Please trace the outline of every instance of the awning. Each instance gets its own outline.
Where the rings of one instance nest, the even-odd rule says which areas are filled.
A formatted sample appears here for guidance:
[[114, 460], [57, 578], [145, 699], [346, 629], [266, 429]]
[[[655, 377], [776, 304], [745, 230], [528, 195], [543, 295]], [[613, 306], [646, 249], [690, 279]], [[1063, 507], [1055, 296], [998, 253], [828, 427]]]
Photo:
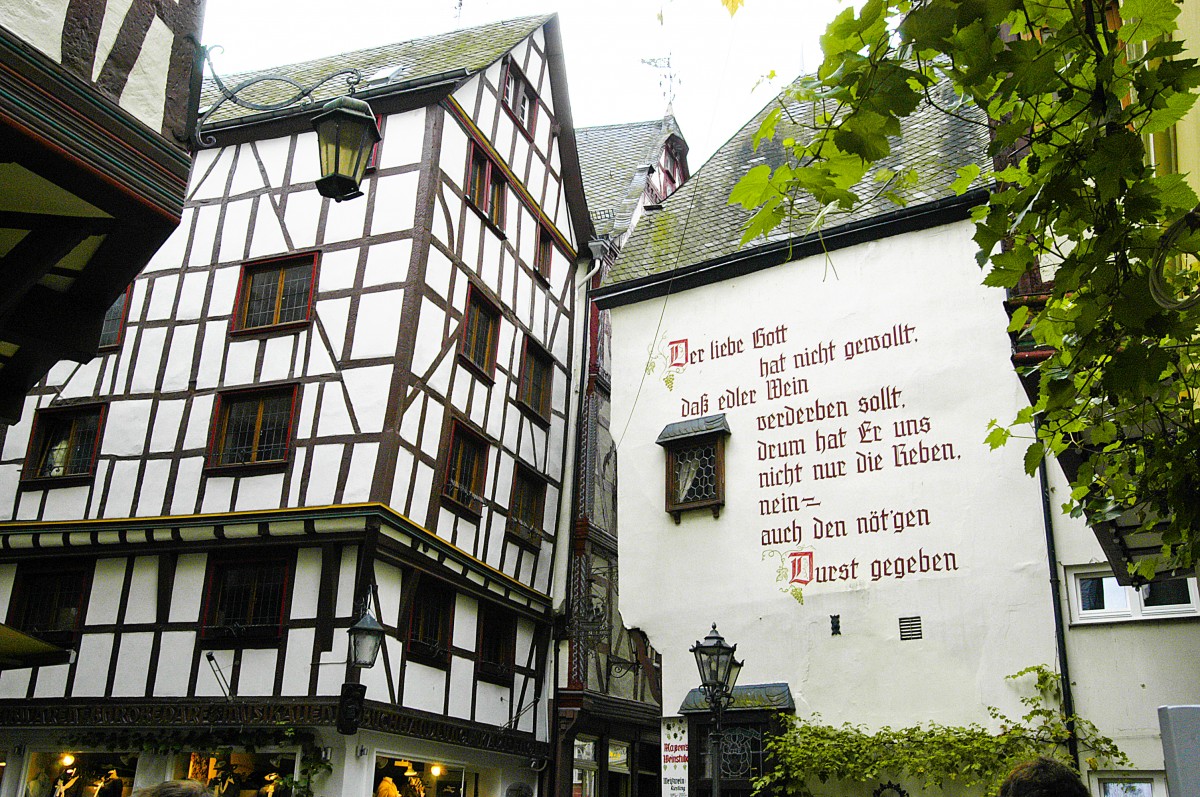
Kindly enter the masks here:
[[75, 651], [63, 649], [35, 638], [4, 624], [0, 624], [0, 670], [27, 668], [32, 667], [68, 663], [74, 660]]

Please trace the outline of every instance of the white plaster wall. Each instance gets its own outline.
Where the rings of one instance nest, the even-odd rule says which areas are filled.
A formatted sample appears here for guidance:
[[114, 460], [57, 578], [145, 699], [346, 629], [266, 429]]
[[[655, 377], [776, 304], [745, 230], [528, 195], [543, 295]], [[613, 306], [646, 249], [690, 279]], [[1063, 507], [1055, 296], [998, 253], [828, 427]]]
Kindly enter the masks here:
[[[664, 658], [664, 712], [671, 715], [697, 680], [689, 648], [715, 622], [747, 663], [739, 683], [789, 682], [801, 716], [818, 711], [827, 723], [887, 724], [988, 722], [986, 705], [1017, 711], [1019, 693], [1004, 677], [1032, 664], [1054, 664], [1054, 639], [1037, 489], [1024, 474], [1018, 448], [990, 452], [982, 442], [989, 418], [1010, 418], [1024, 398], [1011, 367], [1001, 293], [981, 286], [968, 222], [837, 251], [724, 282], [613, 310], [613, 427], [618, 439], [622, 615], [629, 626], [644, 629]], [[726, 444], [726, 503], [717, 520], [706, 510], [687, 512], [678, 526], [663, 509], [665, 453], [654, 441], [667, 424], [722, 411], [733, 431]], [[924, 444], [952, 444], [954, 460], [895, 467], [893, 421], [929, 418]], [[847, 580], [803, 584], [803, 606], [787, 593], [789, 554], [810, 552], [817, 567], [846, 567]], [[872, 512], [928, 510], [929, 525], [896, 532], [858, 533], [856, 519]], [[952, 553], [957, 569], [892, 577], [872, 572], [872, 563]], [[847, 415], [775, 429], [758, 428], [787, 406], [807, 408], [844, 401]], [[897, 325], [910, 328], [911, 343], [846, 359], [845, 343], [891, 332]], [[763, 373], [783, 354], [783, 378], [807, 378], [807, 393], [769, 399]], [[669, 386], [665, 380], [669, 342], [683, 340], [705, 357], [675, 370]], [[762, 462], [760, 444], [804, 439], [806, 455]], [[802, 463], [800, 483], [760, 488], [760, 472]], [[831, 343], [832, 362], [796, 368], [794, 355]], [[802, 527], [801, 539], [763, 545], [763, 530], [792, 524]], [[924, 639], [900, 642], [898, 617], [921, 616]], [[814, 518], [846, 522], [846, 536], [814, 539]], [[847, 476], [814, 481], [813, 464], [845, 460]], [[797, 510], [764, 515], [760, 502], [793, 495], [801, 504]], [[862, 413], [858, 403], [882, 392], [897, 404], [892, 409]], [[882, 470], [855, 474], [858, 454], [880, 453]], [[755, 350], [754, 334], [785, 327], [777, 345]], [[710, 346], [741, 341], [742, 352], [714, 359]], [[824, 442], [845, 440], [838, 448], [817, 453], [817, 433]], [[728, 389], [737, 389], [738, 406], [721, 406]], [[841, 636], [831, 635], [830, 615], [840, 616]], [[655, 370], [643, 378], [650, 352]]]
[[0, 4], [0, 26], [7, 28], [29, 44], [42, 52], [56, 63], [61, 63], [61, 45], [62, 33], [69, 0], [27, 0], [22, 2]]

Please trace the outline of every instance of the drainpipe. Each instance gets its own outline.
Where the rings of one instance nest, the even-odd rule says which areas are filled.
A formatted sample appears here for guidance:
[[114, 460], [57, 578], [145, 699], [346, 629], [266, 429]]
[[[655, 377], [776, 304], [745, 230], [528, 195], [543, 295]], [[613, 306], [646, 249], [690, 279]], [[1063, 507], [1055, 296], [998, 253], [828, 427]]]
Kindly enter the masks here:
[[[1075, 713], [1065, 635], [1065, 630], [1062, 606], [1062, 591], [1053, 532], [1053, 526], [1047, 472], [1046, 457], [1043, 455], [1038, 470], [1049, 572], [1057, 652], [1061, 673], [1062, 708], [1068, 717], [1073, 717]], [[1068, 750], [1078, 770], [1081, 766], [1079, 746], [1074, 720], [1068, 720]]]

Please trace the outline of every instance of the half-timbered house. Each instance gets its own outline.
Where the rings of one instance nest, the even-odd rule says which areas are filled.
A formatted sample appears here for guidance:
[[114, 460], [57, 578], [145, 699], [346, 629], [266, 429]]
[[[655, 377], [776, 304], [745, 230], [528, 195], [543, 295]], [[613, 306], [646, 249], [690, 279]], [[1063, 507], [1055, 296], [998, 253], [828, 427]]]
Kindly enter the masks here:
[[[126, 787], [186, 774], [224, 790], [269, 794], [329, 763], [316, 783], [325, 796], [529, 795], [551, 754], [549, 655], [557, 542], [573, 484], [573, 362], [580, 348], [576, 253], [592, 234], [582, 192], [556, 16], [521, 19], [285, 67], [277, 71], [305, 85], [346, 67], [360, 70], [356, 96], [371, 103], [382, 133], [362, 197], [335, 204], [315, 191], [317, 155], [308, 109], [253, 115], [231, 105], [217, 108], [202, 131], [216, 142], [199, 152], [181, 226], [132, 284], [122, 325], [104, 354], [82, 365], [58, 365], [34, 391], [24, 419], [4, 432], [0, 464], [0, 610], [10, 624], [76, 653], [71, 663], [0, 672], [0, 717], [9, 771], [0, 785], [4, 797], [64, 786], [74, 775], [90, 797], [113, 768]], [[347, 629], [368, 611], [384, 626], [384, 644], [373, 668], [348, 665]], [[361, 711], [338, 697], [347, 683], [366, 687]], [[318, 102], [336, 91], [330, 82], [315, 95]]]
[[[610, 421], [611, 362], [609, 314], [588, 302], [586, 353], [581, 356], [583, 398], [578, 449], [578, 483], [567, 589], [567, 645], [562, 666], [565, 677], [557, 693], [557, 718], [559, 723], [557, 795], [640, 797], [659, 793], [659, 731], [661, 703], [659, 656], [639, 630], [626, 628], [619, 609], [618, 593], [616, 447]], [[598, 287], [627, 237], [649, 207], [655, 207], [688, 177], [687, 146], [672, 115], [658, 120], [583, 128], [576, 131], [584, 185], [596, 237], [592, 243], [597, 260], [587, 286]]]
[[203, 13], [203, 0], [151, 4], [94, 0], [50, 2], [33, 1], [0, 3], [0, 256], [5, 286], [0, 296], [0, 423], [12, 423], [23, 414], [26, 393], [60, 358], [83, 362], [95, 355], [109, 309], [136, 274], [179, 223], [191, 161], [188, 147], [199, 89], [198, 37]]

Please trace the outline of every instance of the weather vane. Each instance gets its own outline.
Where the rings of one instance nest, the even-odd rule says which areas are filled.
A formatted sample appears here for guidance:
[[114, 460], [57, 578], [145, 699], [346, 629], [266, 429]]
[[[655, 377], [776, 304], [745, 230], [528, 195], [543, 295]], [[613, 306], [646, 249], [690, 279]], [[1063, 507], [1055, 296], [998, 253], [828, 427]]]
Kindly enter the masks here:
[[667, 57], [647, 58], [640, 59], [642, 64], [652, 67], [660, 72], [659, 85], [667, 105], [671, 106], [675, 97], [676, 81], [682, 82], [672, 67], [670, 53]]

